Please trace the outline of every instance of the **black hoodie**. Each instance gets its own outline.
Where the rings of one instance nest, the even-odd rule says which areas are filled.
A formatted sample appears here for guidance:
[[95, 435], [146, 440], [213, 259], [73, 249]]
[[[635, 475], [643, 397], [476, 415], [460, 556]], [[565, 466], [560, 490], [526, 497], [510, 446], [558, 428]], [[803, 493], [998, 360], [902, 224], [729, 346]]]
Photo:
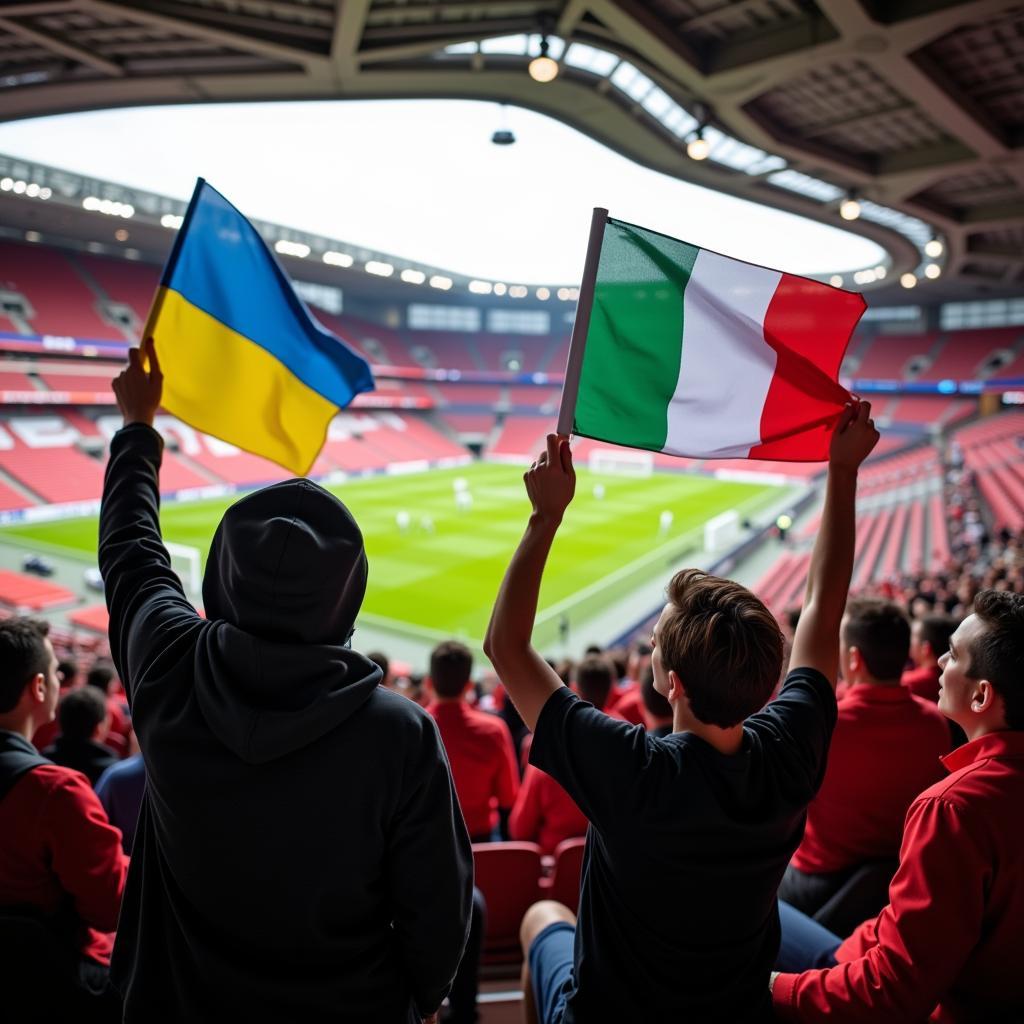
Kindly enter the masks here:
[[134, 423], [113, 438], [101, 509], [100, 563], [109, 611], [111, 652], [128, 695], [148, 777], [115, 946], [111, 975], [125, 996], [125, 1022], [334, 1021], [403, 1022], [436, 1010], [450, 986], [465, 944], [471, 904], [472, 853], [434, 721], [412, 702], [379, 686], [381, 669], [347, 646], [365, 588], [367, 569], [361, 534], [344, 504], [308, 479], [291, 480], [249, 495], [227, 510], [211, 547], [203, 587], [206, 621], [189, 604], [160, 539], [158, 487], [162, 441], [152, 428]]

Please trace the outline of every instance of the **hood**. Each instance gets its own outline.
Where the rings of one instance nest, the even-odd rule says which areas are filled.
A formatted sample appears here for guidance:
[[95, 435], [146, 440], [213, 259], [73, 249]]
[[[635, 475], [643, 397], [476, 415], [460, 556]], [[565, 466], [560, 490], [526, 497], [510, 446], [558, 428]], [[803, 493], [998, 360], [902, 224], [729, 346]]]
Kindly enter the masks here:
[[382, 670], [366, 657], [341, 645], [279, 643], [256, 637], [225, 622], [208, 623], [201, 644], [197, 648], [193, 687], [205, 721], [220, 742], [245, 762], [255, 764], [270, 762], [315, 742], [349, 718], [370, 698], [383, 677]]
[[312, 481], [301, 478], [281, 482], [244, 497], [225, 512], [211, 545], [203, 585], [204, 609], [209, 620], [222, 620], [251, 635], [279, 643], [343, 644], [349, 640], [366, 589], [367, 565], [361, 532], [343, 502]]

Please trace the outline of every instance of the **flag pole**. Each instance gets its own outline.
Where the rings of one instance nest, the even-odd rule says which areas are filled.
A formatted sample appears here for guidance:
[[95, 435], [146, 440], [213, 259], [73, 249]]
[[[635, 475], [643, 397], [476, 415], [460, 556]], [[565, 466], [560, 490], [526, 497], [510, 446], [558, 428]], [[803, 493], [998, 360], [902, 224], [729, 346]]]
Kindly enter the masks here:
[[592, 310], [597, 274], [605, 227], [608, 217], [608, 209], [594, 207], [593, 211], [587, 251], [571, 336], [558, 417], [557, 431], [560, 435], [569, 436], [573, 425], [585, 347]]

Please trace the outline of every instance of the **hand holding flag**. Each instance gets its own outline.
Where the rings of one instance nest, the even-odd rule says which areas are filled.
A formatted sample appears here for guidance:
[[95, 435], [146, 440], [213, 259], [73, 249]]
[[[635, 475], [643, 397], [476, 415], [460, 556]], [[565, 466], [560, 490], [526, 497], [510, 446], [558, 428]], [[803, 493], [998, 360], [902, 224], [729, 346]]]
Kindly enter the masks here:
[[111, 384], [126, 426], [138, 422], [152, 426], [156, 412], [160, 405], [163, 387], [163, 376], [153, 340], [150, 336], [138, 347], [130, 348], [128, 355], [128, 365]]

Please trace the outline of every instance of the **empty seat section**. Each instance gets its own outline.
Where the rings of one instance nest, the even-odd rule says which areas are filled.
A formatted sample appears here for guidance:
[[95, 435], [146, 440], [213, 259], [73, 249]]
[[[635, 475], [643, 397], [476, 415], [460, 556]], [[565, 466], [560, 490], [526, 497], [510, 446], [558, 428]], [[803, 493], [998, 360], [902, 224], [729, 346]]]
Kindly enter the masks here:
[[902, 563], [903, 548], [909, 513], [908, 505], [900, 504], [896, 508], [885, 542], [880, 563], [875, 573], [875, 578], [882, 579], [890, 579], [898, 573]]
[[497, 419], [494, 415], [483, 413], [447, 413], [442, 418], [446, 425], [457, 433], [480, 434], [489, 434], [493, 429]]
[[927, 559], [927, 553], [925, 547], [925, 505], [923, 500], [915, 500], [910, 507], [907, 543], [907, 549], [908, 567], [911, 572], [920, 572], [925, 566]]
[[2, 241], [0, 245], [0, 287], [23, 294], [32, 306], [33, 314], [29, 320], [33, 330], [40, 334], [66, 335], [89, 338], [123, 340], [124, 336], [118, 328], [102, 319], [97, 311], [97, 297], [62, 253], [45, 247]]
[[112, 381], [119, 371], [117, 367], [109, 364], [95, 363], [75, 363], [41, 362], [38, 366], [37, 373], [41, 381], [52, 391], [110, 393]]
[[94, 500], [102, 494], [103, 463], [72, 447], [31, 448], [18, 440], [13, 448], [0, 452], [0, 467], [34, 493], [46, 501], [55, 503]]
[[10, 511], [30, 507], [36, 503], [31, 500], [5, 482], [0, 480], [0, 511]]
[[484, 406], [488, 408], [494, 408], [498, 403], [501, 396], [501, 387], [497, 385], [457, 384], [439, 384], [435, 386], [444, 404], [451, 406]]
[[165, 448], [160, 471], [160, 488], [162, 493], [170, 493], [180, 490], [207, 487], [219, 481], [202, 475], [188, 465], [173, 452]]
[[540, 386], [516, 385], [508, 388], [508, 401], [510, 406], [514, 407], [537, 408], [555, 408], [559, 404], [561, 395], [561, 388]]
[[892, 380], [905, 378], [908, 364], [913, 357], [926, 355], [934, 344], [934, 337], [925, 335], [905, 336], [877, 336], [870, 344], [865, 355], [853, 373], [854, 378]]
[[971, 414], [975, 406], [972, 401], [948, 396], [928, 396], [913, 395], [899, 397], [888, 410], [888, 417], [893, 422], [910, 423], [939, 426], [962, 419]]
[[[406, 349], [410, 352], [419, 347], [426, 349], [432, 357], [426, 363], [440, 369], [480, 370], [485, 368], [483, 362], [474, 356], [474, 346], [476, 335], [465, 333], [452, 333], [425, 330], [421, 331], [406, 331], [401, 335]], [[410, 365], [416, 365], [415, 361], [410, 360]]]
[[552, 429], [551, 419], [542, 417], [508, 416], [503, 424], [499, 435], [490, 450], [490, 454], [505, 456], [526, 457], [532, 458], [540, 450], [547, 432]]
[[160, 268], [152, 265], [128, 260], [119, 260], [87, 253], [76, 254], [75, 258], [93, 278], [108, 298], [131, 308], [141, 324], [145, 323], [161, 274]]

